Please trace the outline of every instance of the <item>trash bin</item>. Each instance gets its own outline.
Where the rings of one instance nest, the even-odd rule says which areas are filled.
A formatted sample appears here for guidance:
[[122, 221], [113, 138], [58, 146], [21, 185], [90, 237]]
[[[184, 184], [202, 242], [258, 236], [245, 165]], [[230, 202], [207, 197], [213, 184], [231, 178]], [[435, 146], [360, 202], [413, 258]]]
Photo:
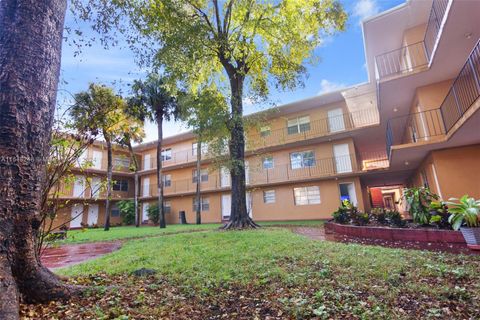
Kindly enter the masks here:
[[187, 224], [186, 216], [185, 211], [179, 211], [179, 223], [182, 224]]

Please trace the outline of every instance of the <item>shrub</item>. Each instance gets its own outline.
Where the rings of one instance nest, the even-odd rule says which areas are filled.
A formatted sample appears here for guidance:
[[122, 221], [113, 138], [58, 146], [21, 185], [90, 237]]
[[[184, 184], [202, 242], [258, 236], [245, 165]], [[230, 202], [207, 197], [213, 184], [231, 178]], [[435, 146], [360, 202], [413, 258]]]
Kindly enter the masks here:
[[333, 219], [336, 223], [345, 224], [349, 223], [350, 221], [350, 217], [349, 213], [347, 209], [343, 207], [339, 207], [338, 210], [333, 213]]
[[351, 217], [352, 223], [356, 225], [366, 225], [369, 223], [370, 219], [370, 217], [368, 213], [364, 213], [357, 210], [353, 211], [352, 210]]
[[154, 224], [158, 224], [159, 222], [159, 212], [157, 203], [152, 205], [150, 205], [147, 210], [147, 215], [150, 221], [151, 220]]
[[431, 214], [430, 220], [430, 224], [431, 224], [438, 227], [439, 228], [446, 229], [450, 228], [450, 224], [448, 221], [449, 216], [448, 209], [445, 202], [439, 201], [432, 201], [429, 208], [430, 216]]
[[405, 226], [406, 222], [403, 219], [401, 215], [398, 211], [394, 210], [389, 210], [385, 211], [385, 218], [389, 225], [396, 227], [401, 227]]
[[135, 222], [135, 205], [133, 200], [122, 200], [124, 201], [119, 201], [117, 205], [120, 211], [120, 215], [122, 219], [123, 224], [128, 225], [134, 224]]
[[373, 208], [371, 211], [371, 217], [379, 223], [381, 224], [385, 224], [387, 223], [386, 219], [385, 210], [382, 208]]
[[419, 188], [413, 187], [415, 188], [405, 188], [403, 191], [403, 197], [407, 203], [409, 207], [409, 211], [412, 216], [414, 222], [420, 224], [425, 225], [430, 223], [430, 217], [431, 217], [429, 208], [432, 201], [438, 200], [438, 196], [430, 191], [428, 188], [421, 187]]

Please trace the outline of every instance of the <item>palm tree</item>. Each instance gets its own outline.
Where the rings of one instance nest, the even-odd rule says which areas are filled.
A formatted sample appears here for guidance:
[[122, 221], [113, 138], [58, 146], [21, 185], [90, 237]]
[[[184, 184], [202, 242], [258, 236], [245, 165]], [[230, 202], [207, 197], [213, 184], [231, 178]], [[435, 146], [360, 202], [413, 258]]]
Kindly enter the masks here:
[[132, 90], [133, 95], [130, 102], [137, 108], [140, 119], [144, 120], [146, 117], [157, 124], [158, 133], [157, 148], [157, 183], [159, 220], [160, 228], [166, 228], [165, 216], [163, 208], [163, 186], [162, 161], [163, 120], [177, 119], [179, 110], [175, 99], [165, 88], [163, 79], [157, 73], [150, 73], [144, 81], [140, 80], [133, 81]]
[[70, 111], [70, 115], [73, 119], [74, 125], [80, 133], [91, 133], [95, 135], [100, 132], [107, 145], [107, 187], [106, 210], [104, 226], [104, 230], [108, 231], [110, 227], [110, 200], [112, 192], [112, 176], [113, 172], [112, 143], [121, 136], [123, 127], [121, 121], [124, 117], [123, 113], [125, 102], [121, 97], [116, 95], [112, 89], [105, 86], [91, 83], [88, 90], [75, 95], [75, 102]]

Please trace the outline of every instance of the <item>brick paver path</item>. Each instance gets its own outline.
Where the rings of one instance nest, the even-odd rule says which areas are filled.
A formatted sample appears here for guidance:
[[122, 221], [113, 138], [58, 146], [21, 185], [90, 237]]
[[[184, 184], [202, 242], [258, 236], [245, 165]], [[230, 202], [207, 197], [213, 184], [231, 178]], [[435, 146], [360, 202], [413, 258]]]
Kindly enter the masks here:
[[91, 243], [71, 245], [66, 245], [58, 247], [47, 248], [43, 253], [41, 257], [42, 264], [50, 269], [68, 266], [96, 258], [119, 249], [121, 246], [121, 242], [100, 242], [98, 243]]

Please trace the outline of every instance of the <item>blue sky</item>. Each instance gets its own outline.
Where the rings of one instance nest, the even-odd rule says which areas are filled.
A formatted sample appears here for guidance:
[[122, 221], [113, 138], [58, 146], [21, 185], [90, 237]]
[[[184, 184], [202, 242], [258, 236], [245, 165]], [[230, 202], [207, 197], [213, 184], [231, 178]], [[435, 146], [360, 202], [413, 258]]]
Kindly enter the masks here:
[[[377, 13], [401, 4], [405, 0], [341, 0], [349, 16], [346, 31], [325, 40], [322, 46], [316, 49], [316, 55], [320, 57], [320, 62], [314, 66], [307, 66], [309, 75], [304, 88], [298, 88], [294, 91], [282, 92], [272, 91], [269, 100], [275, 104], [279, 105], [307, 98], [343, 87], [367, 81], [361, 25], [360, 21]], [[133, 52], [120, 46], [106, 50], [100, 43], [95, 43], [90, 47], [84, 48], [79, 55], [74, 56], [75, 48], [65, 43], [63, 49], [62, 57], [61, 80], [59, 91], [59, 104], [65, 105], [71, 102], [71, 95], [80, 91], [85, 90], [90, 82], [97, 82], [125, 89], [125, 84], [144, 76], [144, 72], [135, 64]], [[169, 136], [189, 130], [180, 123], [164, 123], [164, 135]], [[146, 137], [145, 141], [151, 141], [156, 139], [156, 126], [150, 122], [145, 125]], [[260, 111], [260, 107], [251, 104], [248, 98], [244, 100], [246, 113]], [[72, 23], [72, 17], [67, 15], [66, 26]], [[86, 26], [84, 32], [90, 32]]]

